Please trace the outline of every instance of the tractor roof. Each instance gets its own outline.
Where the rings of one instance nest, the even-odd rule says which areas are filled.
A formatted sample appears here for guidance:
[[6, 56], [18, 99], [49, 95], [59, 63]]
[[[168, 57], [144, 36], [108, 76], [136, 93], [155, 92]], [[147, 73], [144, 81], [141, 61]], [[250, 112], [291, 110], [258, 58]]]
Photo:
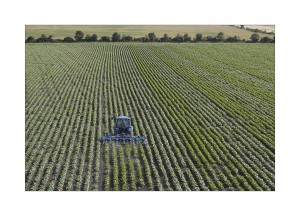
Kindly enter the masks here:
[[127, 116], [120, 116], [118, 117], [116, 118], [118, 119], [131, 119]]

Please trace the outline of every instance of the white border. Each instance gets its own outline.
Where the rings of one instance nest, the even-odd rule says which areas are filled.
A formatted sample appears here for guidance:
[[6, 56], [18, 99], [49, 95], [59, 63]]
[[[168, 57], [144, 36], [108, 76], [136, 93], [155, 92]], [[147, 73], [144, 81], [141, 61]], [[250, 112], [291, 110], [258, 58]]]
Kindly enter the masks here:
[[[299, 191], [299, 113], [299, 40], [299, 14], [297, 1], [287, 0], [282, 3], [271, 1], [254, 0], [250, 1], [217, 0], [211, 1], [160, 1], [156, 0], [148, 1], [131, 0], [127, 1], [81, 1], [75, 0], [42, 2], [36, 1], [6, 1], [1, 3], [0, 13], [1, 27], [1, 63], [0, 67], [1, 121], [0, 164], [1, 168], [0, 185], [0, 215], [114, 215], [120, 214], [137, 215], [190, 215], [194, 214], [205, 215], [300, 215], [297, 196]], [[147, 192], [134, 193], [128, 192], [111, 192], [107, 193], [95, 192], [24, 192], [24, 106], [25, 102], [24, 95], [24, 60], [24, 28], [25, 24], [276, 24], [276, 30], [276, 192], [209, 192], [199, 193], [173, 192], [169, 193]]]

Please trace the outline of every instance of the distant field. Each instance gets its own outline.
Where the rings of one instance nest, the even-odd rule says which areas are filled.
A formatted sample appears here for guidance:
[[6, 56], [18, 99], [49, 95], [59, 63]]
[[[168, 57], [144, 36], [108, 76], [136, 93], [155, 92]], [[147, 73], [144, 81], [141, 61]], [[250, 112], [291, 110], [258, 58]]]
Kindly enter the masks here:
[[257, 29], [268, 32], [274, 32], [275, 34], [275, 25], [245, 25], [244, 27], [246, 28]]
[[[41, 34], [52, 35], [57, 39], [62, 39], [67, 36], [73, 37], [78, 29], [82, 31], [86, 34], [96, 34], [99, 36], [111, 36], [114, 32], [118, 32], [122, 35], [130, 35], [134, 37], [141, 37], [151, 32], [155, 32], [158, 37], [162, 37], [166, 32], [169, 36], [174, 37], [178, 33], [182, 34], [187, 33], [193, 37], [195, 37], [195, 34], [200, 33], [204, 36], [208, 36], [209, 35], [214, 36], [220, 32], [224, 32], [226, 36], [232, 36], [236, 35], [243, 39], [249, 39], [252, 33], [246, 30], [224, 25], [26, 25], [25, 30], [25, 37], [32, 36], [36, 38], [41, 36]], [[267, 36], [267, 34], [261, 34], [260, 32], [260, 36]]]

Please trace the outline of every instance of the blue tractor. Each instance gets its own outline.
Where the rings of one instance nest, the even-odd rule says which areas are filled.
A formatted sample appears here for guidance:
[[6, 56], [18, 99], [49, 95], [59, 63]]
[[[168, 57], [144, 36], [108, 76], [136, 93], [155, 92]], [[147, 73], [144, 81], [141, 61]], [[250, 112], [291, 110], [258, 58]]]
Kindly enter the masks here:
[[120, 116], [115, 119], [114, 134], [115, 135], [132, 135], [133, 131], [133, 126], [131, 124], [131, 118], [130, 118], [126, 116]]
[[145, 144], [146, 138], [145, 136], [133, 136], [133, 133], [132, 118], [131, 118], [127, 116], [120, 116], [116, 118], [115, 117], [114, 134], [115, 135], [105, 134], [105, 136], [101, 137], [101, 142], [108, 142], [112, 143], [112, 141], [113, 141], [119, 142], [124, 144], [127, 142], [131, 142], [129, 143], [136, 142], [140, 142], [143, 144]]

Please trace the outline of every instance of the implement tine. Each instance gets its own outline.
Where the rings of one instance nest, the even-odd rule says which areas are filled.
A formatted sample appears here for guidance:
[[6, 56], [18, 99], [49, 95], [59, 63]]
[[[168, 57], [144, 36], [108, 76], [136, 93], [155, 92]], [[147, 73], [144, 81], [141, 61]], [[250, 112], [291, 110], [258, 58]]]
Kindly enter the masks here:
[[103, 142], [109, 142], [111, 145], [113, 142], [113, 141], [119, 146], [121, 144], [126, 144], [126, 142], [129, 142], [132, 147], [132, 145], [133, 143], [138, 144], [145, 144], [146, 140], [146, 136], [139, 136], [141, 135], [135, 136], [128, 136], [116, 135], [112, 135], [106, 134], [105, 136], [101, 137], [100, 141], [101, 140]]

